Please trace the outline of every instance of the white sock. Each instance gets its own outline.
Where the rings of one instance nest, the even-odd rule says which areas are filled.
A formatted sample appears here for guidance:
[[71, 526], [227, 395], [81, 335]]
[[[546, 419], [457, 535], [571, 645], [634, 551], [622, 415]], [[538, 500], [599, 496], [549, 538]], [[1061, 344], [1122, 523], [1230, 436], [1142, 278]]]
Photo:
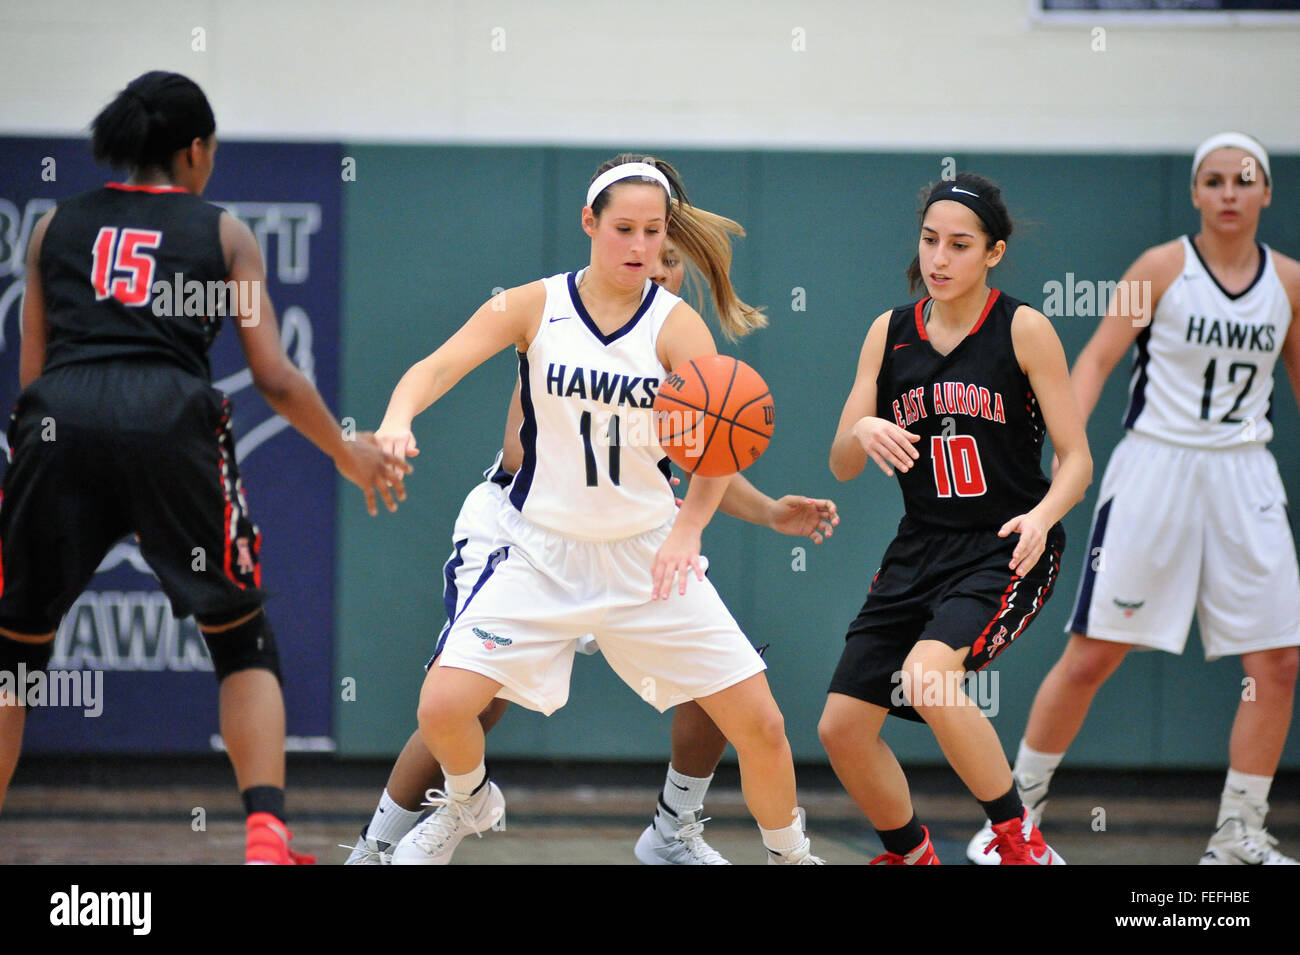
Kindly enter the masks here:
[[448, 773], [444, 771], [445, 789], [448, 794], [459, 801], [468, 803], [473, 807], [480, 799], [485, 798], [488, 788], [482, 785], [487, 777], [485, 761], [481, 761], [479, 765], [469, 773], [460, 775]]
[[798, 811], [791, 825], [780, 829], [770, 830], [760, 827], [763, 844], [769, 850], [783, 855], [803, 845], [806, 840], [803, 827], [803, 820], [802, 813]]
[[422, 814], [421, 810], [407, 810], [394, 802], [385, 788], [377, 807], [367, 828], [367, 835], [371, 838], [392, 844], [397, 843], [416, 823]]
[[[1241, 818], [1249, 825], [1262, 827], [1264, 816], [1267, 810], [1267, 798], [1274, 778], [1248, 774], [1229, 768], [1222, 796], [1219, 814], [1216, 826], [1221, 825], [1228, 818], [1235, 816]], [[1243, 814], [1243, 807], [1253, 811]], [[1242, 818], [1247, 814], [1252, 818]]]
[[663, 789], [663, 799], [668, 808], [679, 815], [684, 812], [697, 812], [702, 810], [703, 801], [714, 775], [702, 778], [687, 776], [676, 771], [670, 763]]
[[1013, 770], [1013, 774], [1018, 784], [1030, 784], [1042, 782], [1045, 789], [1063, 758], [1064, 753], [1053, 754], [1043, 753], [1031, 749], [1022, 738]]

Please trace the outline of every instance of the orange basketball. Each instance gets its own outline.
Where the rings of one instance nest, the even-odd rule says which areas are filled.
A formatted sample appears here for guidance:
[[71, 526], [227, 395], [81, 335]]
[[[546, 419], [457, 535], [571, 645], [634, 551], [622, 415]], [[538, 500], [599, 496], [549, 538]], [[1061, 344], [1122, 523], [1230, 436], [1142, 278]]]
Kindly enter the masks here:
[[774, 424], [774, 404], [769, 388], [761, 376], [748, 365], [729, 356], [709, 355], [680, 364], [659, 387], [654, 406], [657, 420], [659, 444], [670, 459], [688, 473], [709, 477], [726, 476], [742, 470], [759, 458], [770, 442]]

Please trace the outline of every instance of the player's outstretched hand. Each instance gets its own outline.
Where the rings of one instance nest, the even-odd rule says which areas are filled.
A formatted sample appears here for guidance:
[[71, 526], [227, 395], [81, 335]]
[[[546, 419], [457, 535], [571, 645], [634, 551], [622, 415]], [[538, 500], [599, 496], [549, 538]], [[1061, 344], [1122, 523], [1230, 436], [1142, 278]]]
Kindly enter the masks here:
[[382, 426], [373, 434], [382, 449], [387, 454], [401, 458], [418, 456], [419, 452], [412, 432], [408, 429], [400, 429]]
[[873, 416], [864, 416], [853, 425], [853, 432], [870, 459], [874, 461], [887, 476], [893, 476], [894, 468], [904, 472], [908, 471], [920, 454], [911, 446], [920, 440], [920, 435], [914, 434], [884, 419]]
[[1005, 538], [1014, 532], [1019, 532], [1020, 538], [1014, 551], [1009, 566], [1015, 576], [1022, 576], [1036, 565], [1045, 548], [1046, 529], [1041, 521], [1032, 511], [1012, 518], [1004, 524], [997, 535]]
[[833, 535], [833, 529], [839, 522], [836, 505], [830, 499], [814, 499], [798, 495], [787, 495], [773, 502], [768, 523], [770, 528], [780, 533], [811, 538], [815, 544], [820, 544], [824, 539]]
[[652, 599], [668, 599], [671, 595], [674, 581], [679, 580], [679, 593], [685, 595], [689, 571], [693, 569], [698, 580], [705, 580], [700, 564], [701, 535], [679, 519], [674, 525], [668, 537], [656, 554], [652, 569]]
[[397, 511], [397, 501], [405, 500], [403, 477], [412, 471], [411, 466], [401, 457], [385, 451], [380, 442], [372, 432], [359, 432], [351, 439], [344, 442], [344, 449], [335, 460], [336, 467], [343, 476], [361, 488], [365, 495], [367, 510], [373, 516], [377, 514], [375, 495], [376, 489], [390, 512]]

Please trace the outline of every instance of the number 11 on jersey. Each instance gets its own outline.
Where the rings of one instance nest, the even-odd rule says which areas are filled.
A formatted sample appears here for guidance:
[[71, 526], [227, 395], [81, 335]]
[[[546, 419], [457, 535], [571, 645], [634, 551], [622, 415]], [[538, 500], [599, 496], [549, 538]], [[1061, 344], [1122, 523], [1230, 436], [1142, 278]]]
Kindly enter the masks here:
[[[596, 461], [592, 441], [592, 416], [590, 411], [583, 411], [580, 420], [580, 433], [584, 443], [586, 486], [593, 487], [597, 485], [597, 476]], [[620, 422], [619, 415], [611, 415], [609, 424], [608, 469], [610, 480], [617, 487], [620, 483]]]

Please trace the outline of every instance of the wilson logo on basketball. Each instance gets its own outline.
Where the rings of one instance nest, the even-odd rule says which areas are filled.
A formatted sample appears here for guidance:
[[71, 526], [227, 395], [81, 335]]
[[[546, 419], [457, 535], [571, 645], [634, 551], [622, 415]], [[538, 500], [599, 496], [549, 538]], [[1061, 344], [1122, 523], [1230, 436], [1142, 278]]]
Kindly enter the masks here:
[[769, 444], [774, 428], [775, 410], [770, 390], [760, 375], [748, 365], [729, 356], [714, 354], [683, 362], [666, 377], [654, 401], [659, 446], [672, 461], [688, 473], [704, 477], [716, 477], [734, 474], [756, 461]]
[[500, 636], [475, 627], [472, 632], [483, 641], [483, 644], [486, 649], [494, 649], [498, 646], [508, 646], [514, 643], [512, 639]]

